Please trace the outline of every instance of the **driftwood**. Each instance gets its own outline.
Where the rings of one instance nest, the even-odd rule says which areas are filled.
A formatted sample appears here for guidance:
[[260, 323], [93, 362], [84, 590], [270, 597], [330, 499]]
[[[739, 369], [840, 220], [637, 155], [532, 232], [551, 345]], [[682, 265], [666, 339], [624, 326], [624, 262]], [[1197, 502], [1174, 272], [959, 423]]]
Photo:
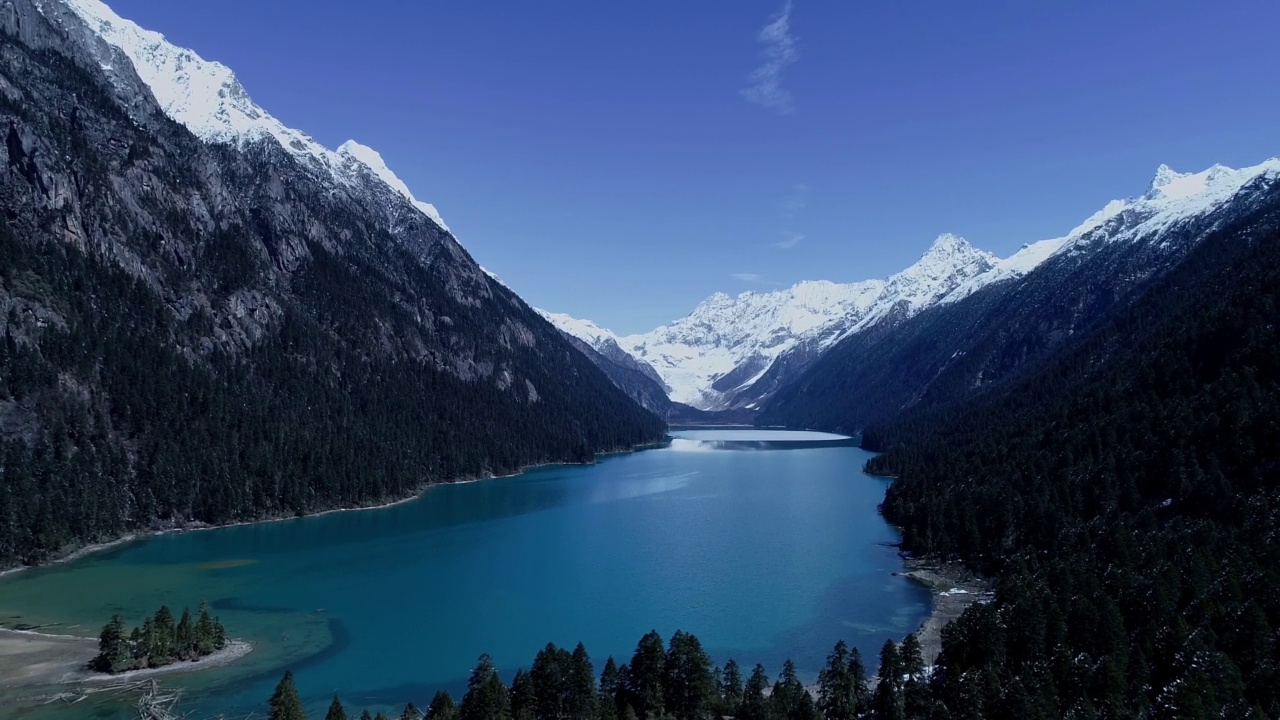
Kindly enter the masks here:
[[141, 694], [136, 707], [139, 720], [177, 720], [178, 716], [174, 713], [173, 709], [180, 697], [180, 692], [163, 690], [154, 678], [137, 684], [130, 690], [139, 690]]

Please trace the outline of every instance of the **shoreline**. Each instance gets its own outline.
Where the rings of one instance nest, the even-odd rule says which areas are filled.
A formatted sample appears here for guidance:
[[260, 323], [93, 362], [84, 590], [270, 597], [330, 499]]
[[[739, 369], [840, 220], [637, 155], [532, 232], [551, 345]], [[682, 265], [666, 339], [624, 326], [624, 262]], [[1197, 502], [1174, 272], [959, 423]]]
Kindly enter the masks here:
[[933, 667], [942, 649], [942, 631], [949, 623], [957, 618], [970, 606], [980, 603], [990, 602], [993, 596], [993, 585], [991, 581], [981, 577], [959, 565], [913, 557], [903, 554], [904, 571], [892, 574], [906, 577], [924, 586], [930, 591], [932, 599], [932, 609], [915, 633], [921, 645], [922, 654], [927, 667]]
[[161, 667], [134, 670], [116, 674], [101, 673], [87, 669], [88, 663], [98, 654], [98, 641], [94, 638], [16, 629], [0, 628], [0, 689], [69, 685], [77, 685], [95, 689], [154, 677], [200, 671], [232, 664], [251, 653], [254, 645], [244, 640], [230, 639], [225, 647], [195, 661], [178, 661]]
[[143, 531], [134, 531], [113, 540], [85, 545], [38, 565], [18, 565], [0, 569], [0, 579], [33, 568], [46, 567], [73, 562], [88, 556], [134, 542], [170, 534], [196, 532], [318, 517], [334, 513], [382, 510], [420, 499], [432, 488], [449, 485], [458, 485], [491, 480], [517, 477], [534, 470], [558, 466], [582, 466], [596, 464], [602, 459], [665, 447], [671, 439], [667, 434], [662, 441], [637, 445], [627, 449], [614, 449], [597, 452], [590, 463], [558, 462], [535, 463], [521, 467], [517, 471], [501, 475], [486, 475], [475, 477], [462, 477], [457, 479], [426, 484], [408, 496], [371, 505], [361, 505], [336, 507], [305, 514], [275, 517], [271, 516], [222, 524], [210, 524], [197, 521], [186, 525]]

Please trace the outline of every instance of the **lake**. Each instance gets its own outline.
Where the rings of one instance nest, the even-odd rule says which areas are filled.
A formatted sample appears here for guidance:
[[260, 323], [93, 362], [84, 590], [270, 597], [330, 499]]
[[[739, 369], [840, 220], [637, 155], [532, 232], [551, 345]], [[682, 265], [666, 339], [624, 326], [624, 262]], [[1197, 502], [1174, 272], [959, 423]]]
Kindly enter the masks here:
[[[642, 633], [655, 628], [666, 638], [678, 628], [697, 634], [718, 664], [733, 656], [745, 669], [760, 661], [774, 678], [785, 658], [794, 659], [803, 678], [814, 678], [832, 644], [842, 638], [861, 649], [870, 668], [887, 636], [897, 639], [917, 628], [931, 605], [926, 589], [893, 573], [902, 567], [892, 543], [899, 537], [876, 513], [887, 482], [861, 472], [869, 454], [839, 436], [778, 431], [676, 430], [668, 447], [604, 458], [593, 466], [548, 466], [511, 477], [431, 488], [419, 498], [392, 507], [148, 538], [75, 561], [0, 577], [0, 623], [60, 624], [48, 631], [94, 636], [111, 614], [120, 612], [131, 626], [163, 604], [195, 609], [202, 597], [211, 601], [232, 637], [252, 640], [256, 651], [233, 666], [163, 680], [185, 692], [183, 708], [199, 715], [261, 711], [284, 669], [292, 667], [311, 715], [319, 718], [336, 690], [350, 708], [399, 710], [408, 700], [424, 708], [439, 687], [460, 693], [478, 654], [489, 652], [506, 679], [549, 641], [570, 647], [583, 640], [599, 672], [608, 654], [627, 661]], [[95, 700], [64, 710], [46, 708], [30, 718], [123, 717], [117, 704]]]

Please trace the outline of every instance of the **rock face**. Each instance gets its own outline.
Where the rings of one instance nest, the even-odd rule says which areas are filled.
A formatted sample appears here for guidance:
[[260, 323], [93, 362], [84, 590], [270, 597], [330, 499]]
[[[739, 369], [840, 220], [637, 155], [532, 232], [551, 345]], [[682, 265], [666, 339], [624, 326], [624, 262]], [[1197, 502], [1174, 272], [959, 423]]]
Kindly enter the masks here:
[[[333, 153], [276, 121], [250, 101], [229, 70], [124, 22], [94, 0], [0, 0], [0, 131], [5, 133], [6, 164], [0, 179], [3, 241], [0, 324], [8, 383], [0, 392], [0, 431], [13, 454], [44, 447], [72, 452], [112, 480], [112, 488], [61, 487], [111, 505], [110, 522], [66, 524], [43, 540], [25, 540], [36, 555], [77, 539], [76, 526], [100, 537], [153, 522], [211, 521], [308, 510], [409, 493], [428, 482], [513, 470], [530, 463], [590, 459], [592, 452], [660, 439], [664, 424], [626, 398], [607, 377], [521, 299], [482, 271], [427, 204], [416, 200], [373, 151], [351, 142]], [[156, 467], [168, 462], [215, 469], [235, 490], [187, 471], [176, 485]], [[201, 441], [184, 452], [165, 439], [183, 426]], [[0, 501], [0, 513], [57, 512], [40, 507], [11, 508]], [[17, 553], [0, 538], [0, 562]], [[33, 497], [50, 490], [31, 478]], [[261, 451], [262, 466], [247, 460]]]

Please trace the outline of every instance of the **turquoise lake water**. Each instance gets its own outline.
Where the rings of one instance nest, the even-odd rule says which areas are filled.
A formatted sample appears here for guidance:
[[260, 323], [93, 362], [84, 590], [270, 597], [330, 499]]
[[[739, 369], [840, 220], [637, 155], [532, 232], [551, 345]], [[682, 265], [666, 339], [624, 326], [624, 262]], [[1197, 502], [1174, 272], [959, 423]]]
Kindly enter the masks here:
[[[869, 454], [834, 436], [752, 431], [677, 431], [670, 447], [605, 458], [596, 465], [544, 467], [515, 477], [432, 488], [418, 499], [394, 507], [150, 538], [68, 564], [27, 571], [0, 579], [0, 616], [6, 622], [59, 623], [49, 631], [92, 635], [113, 612], [134, 625], [164, 602], [177, 609], [209, 598], [232, 636], [252, 640], [256, 651], [233, 666], [164, 681], [184, 691], [183, 709], [202, 714], [260, 712], [284, 668], [292, 668], [311, 714], [319, 718], [336, 690], [350, 708], [399, 709], [409, 700], [424, 708], [438, 687], [459, 693], [478, 655], [489, 652], [507, 679], [549, 641], [569, 647], [583, 640], [599, 670], [608, 654], [625, 661], [644, 632], [656, 628], [666, 639], [676, 628], [696, 633], [718, 663], [732, 657], [747, 668], [760, 661], [774, 677], [785, 658], [793, 659], [804, 677], [814, 676], [834, 642], [842, 638], [860, 648], [870, 666], [885, 638], [914, 631], [929, 610], [929, 593], [898, 575], [897, 533], [876, 514], [887, 482], [860, 472]], [[100, 701], [78, 705], [73, 715], [44, 710], [30, 717], [118, 717], [119, 704]]]

